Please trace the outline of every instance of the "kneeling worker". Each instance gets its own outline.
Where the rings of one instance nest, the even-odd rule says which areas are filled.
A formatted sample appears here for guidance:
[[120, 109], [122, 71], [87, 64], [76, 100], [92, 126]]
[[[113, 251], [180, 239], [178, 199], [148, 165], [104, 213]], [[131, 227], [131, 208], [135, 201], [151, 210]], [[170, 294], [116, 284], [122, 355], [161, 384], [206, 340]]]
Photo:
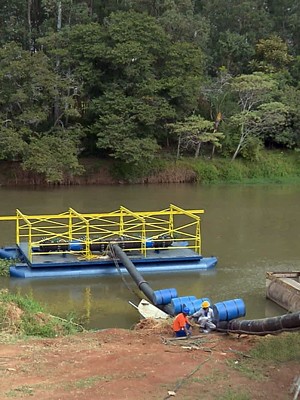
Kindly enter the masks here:
[[214, 317], [214, 313], [212, 308], [210, 307], [210, 303], [207, 301], [203, 301], [200, 310], [196, 312], [191, 316], [194, 318], [198, 318], [198, 323], [200, 326], [200, 333], [201, 331], [204, 333], [208, 333], [212, 330], [216, 330], [216, 326], [212, 321]]
[[176, 337], [182, 337], [189, 336], [191, 335], [190, 326], [190, 322], [188, 318], [189, 312], [190, 314], [190, 310], [188, 307], [184, 307], [181, 314], [180, 312], [175, 318], [173, 322], [173, 330], [175, 333]]

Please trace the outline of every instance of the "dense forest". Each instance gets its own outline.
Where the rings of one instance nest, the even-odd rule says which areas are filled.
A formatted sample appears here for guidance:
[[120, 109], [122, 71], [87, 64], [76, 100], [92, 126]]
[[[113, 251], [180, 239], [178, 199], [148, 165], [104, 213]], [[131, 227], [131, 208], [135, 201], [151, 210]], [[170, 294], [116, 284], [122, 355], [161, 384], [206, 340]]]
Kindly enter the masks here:
[[300, 0], [40, 0], [2, 0], [0, 12], [0, 160], [17, 161], [26, 170], [45, 175], [47, 182], [60, 182], [67, 176], [79, 175], [83, 170], [80, 158], [112, 159], [120, 166], [134, 166], [143, 170], [160, 157], [179, 159], [183, 157], [241, 159], [253, 161], [269, 150], [296, 152], [300, 146]]

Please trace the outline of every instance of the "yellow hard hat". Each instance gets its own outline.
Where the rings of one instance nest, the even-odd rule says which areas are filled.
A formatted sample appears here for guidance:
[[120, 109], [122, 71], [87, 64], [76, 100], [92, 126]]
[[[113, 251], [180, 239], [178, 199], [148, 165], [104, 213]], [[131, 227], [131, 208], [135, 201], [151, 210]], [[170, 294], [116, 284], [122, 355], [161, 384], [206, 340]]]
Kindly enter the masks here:
[[202, 308], [209, 308], [210, 307], [210, 303], [207, 301], [203, 301], [202, 306], [201, 304]]

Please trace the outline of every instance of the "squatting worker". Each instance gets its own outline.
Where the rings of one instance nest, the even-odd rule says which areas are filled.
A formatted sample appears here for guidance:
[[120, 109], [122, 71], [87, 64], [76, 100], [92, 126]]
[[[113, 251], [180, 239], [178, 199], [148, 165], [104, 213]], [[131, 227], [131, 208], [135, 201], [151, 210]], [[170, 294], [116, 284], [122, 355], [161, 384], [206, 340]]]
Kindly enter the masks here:
[[190, 327], [190, 323], [188, 317], [190, 310], [188, 307], [184, 307], [181, 313], [178, 314], [175, 318], [173, 322], [173, 330], [175, 333], [176, 337], [181, 337], [190, 336], [191, 334]]
[[210, 307], [210, 303], [207, 301], [203, 301], [201, 305], [201, 306], [200, 310], [191, 315], [193, 316], [191, 317], [199, 319], [198, 320], [198, 324], [200, 325], [200, 333], [201, 331], [204, 333], [208, 333], [212, 330], [216, 330], [216, 325], [213, 323], [214, 315], [213, 309]]

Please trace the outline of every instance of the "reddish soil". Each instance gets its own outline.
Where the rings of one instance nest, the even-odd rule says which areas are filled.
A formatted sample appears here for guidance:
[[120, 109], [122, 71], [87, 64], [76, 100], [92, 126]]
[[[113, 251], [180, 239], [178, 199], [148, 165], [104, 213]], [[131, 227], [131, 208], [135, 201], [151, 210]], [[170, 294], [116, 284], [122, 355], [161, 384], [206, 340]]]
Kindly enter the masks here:
[[299, 364], [295, 362], [274, 365], [254, 360], [249, 356], [249, 351], [257, 341], [266, 339], [252, 336], [225, 335], [218, 333], [195, 335], [187, 340], [175, 340], [166, 328], [160, 332], [143, 325], [142, 329], [132, 330], [112, 329], [90, 333], [84, 333], [62, 338], [31, 340], [13, 343], [0, 344], [0, 399], [25, 398], [48, 400], [95, 400], [103, 399], [118, 400], [124, 399], [135, 400], [166, 399], [170, 398], [183, 399], [220, 399], [226, 394], [226, 399], [238, 397], [229, 397], [228, 393], [243, 394], [239, 399], [293, 399], [293, 394], [289, 392], [295, 376], [299, 375]]

